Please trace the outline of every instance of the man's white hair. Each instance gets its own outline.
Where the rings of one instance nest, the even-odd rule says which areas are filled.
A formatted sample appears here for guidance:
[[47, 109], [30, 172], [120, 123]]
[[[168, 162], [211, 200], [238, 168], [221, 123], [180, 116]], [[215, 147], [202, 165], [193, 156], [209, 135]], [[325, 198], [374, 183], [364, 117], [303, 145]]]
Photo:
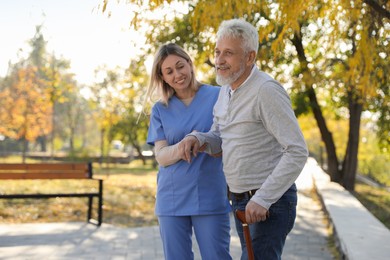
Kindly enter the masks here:
[[241, 38], [243, 46], [242, 47], [245, 52], [254, 51], [257, 53], [259, 45], [259, 39], [257, 30], [253, 25], [246, 21], [242, 19], [232, 19], [223, 21], [219, 27], [217, 34], [217, 40], [223, 38], [227, 37], [236, 38]]

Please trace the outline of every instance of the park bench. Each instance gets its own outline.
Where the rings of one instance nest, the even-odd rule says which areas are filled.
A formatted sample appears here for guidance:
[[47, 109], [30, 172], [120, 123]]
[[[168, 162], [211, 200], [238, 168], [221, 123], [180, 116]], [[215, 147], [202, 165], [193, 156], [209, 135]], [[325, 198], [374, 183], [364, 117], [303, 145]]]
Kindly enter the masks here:
[[[38, 190], [33, 192], [24, 192], [4, 191], [8, 187], [2, 187], [0, 190], [0, 199], [25, 199], [29, 198], [38, 199], [43, 199], [63, 197], [73, 197], [88, 198], [87, 222], [100, 226], [102, 222], [102, 211], [103, 189], [103, 180], [93, 178], [92, 163], [25, 163], [21, 164], [15, 163], [0, 163], [0, 180], [35, 180], [42, 180], [51, 182], [53, 180], [92, 180], [97, 182], [97, 189], [89, 189], [86, 191], [75, 190], [58, 192], [58, 191], [51, 192], [42, 191], [43, 187], [38, 186]], [[98, 201], [97, 212], [97, 220], [93, 219], [92, 220], [93, 198], [96, 197]]]

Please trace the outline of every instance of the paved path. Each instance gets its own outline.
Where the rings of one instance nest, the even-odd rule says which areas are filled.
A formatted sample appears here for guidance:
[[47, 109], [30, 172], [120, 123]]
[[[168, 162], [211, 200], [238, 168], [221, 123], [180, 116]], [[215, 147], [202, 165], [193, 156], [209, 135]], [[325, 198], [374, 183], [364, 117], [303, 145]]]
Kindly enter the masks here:
[[[47, 260], [56, 259], [104, 259], [155, 260], [164, 259], [159, 234], [158, 227], [122, 228], [104, 224], [99, 228], [90, 224], [75, 222], [70, 223], [22, 224], [0, 224], [0, 259], [43, 259]], [[310, 193], [312, 186], [312, 179], [309, 168], [305, 167], [297, 182], [299, 193], [298, 214], [294, 229], [288, 236], [283, 255], [283, 259], [290, 260], [306, 260], [333, 259], [327, 247], [327, 231], [324, 220], [324, 215], [319, 204], [311, 198]], [[239, 259], [241, 252], [238, 238], [234, 229], [234, 223], [232, 222], [231, 252], [233, 259]], [[196, 244], [194, 243], [195, 259], [201, 259]]]

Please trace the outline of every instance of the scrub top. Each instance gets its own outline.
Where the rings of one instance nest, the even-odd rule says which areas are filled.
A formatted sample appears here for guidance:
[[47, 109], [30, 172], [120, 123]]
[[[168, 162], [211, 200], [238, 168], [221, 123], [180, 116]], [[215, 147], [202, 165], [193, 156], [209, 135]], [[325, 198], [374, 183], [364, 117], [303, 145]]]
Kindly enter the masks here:
[[[227, 187], [222, 168], [222, 161], [220, 156], [216, 158], [204, 153], [198, 153], [197, 157], [193, 157], [191, 163], [181, 160], [174, 164], [164, 167], [160, 165], [157, 177], [157, 191], [155, 211], [156, 215], [161, 216], [179, 216], [198, 215], [221, 214], [229, 212], [231, 210], [227, 195]], [[147, 143], [151, 145], [160, 140], [166, 140], [169, 145], [173, 145], [179, 142], [188, 134], [195, 130], [201, 132], [205, 132], [209, 131], [213, 122], [213, 108], [218, 96], [220, 88], [208, 85], [202, 85], [197, 92], [191, 103], [187, 106], [175, 96], [171, 97], [167, 106], [158, 101], [152, 109], [148, 134]]]

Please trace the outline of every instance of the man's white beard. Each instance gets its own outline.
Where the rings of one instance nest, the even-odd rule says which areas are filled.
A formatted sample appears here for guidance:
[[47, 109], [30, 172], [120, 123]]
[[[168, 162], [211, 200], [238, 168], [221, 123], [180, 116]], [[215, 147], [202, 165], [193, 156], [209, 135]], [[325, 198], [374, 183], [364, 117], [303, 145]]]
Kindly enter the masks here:
[[219, 85], [223, 86], [226, 85], [230, 85], [233, 83], [244, 73], [245, 69], [245, 65], [243, 64], [241, 64], [239, 71], [235, 72], [232, 74], [226, 77], [224, 77], [220, 75], [217, 73], [216, 77], [216, 81]]

